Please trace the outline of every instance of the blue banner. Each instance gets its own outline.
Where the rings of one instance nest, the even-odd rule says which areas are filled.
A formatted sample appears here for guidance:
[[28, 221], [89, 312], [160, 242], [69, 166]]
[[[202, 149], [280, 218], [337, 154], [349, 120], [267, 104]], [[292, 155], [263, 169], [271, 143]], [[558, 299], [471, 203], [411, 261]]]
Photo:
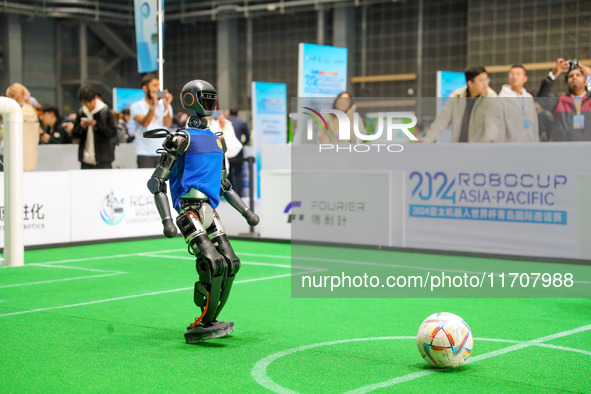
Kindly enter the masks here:
[[313, 44], [299, 43], [299, 62], [298, 97], [334, 97], [347, 89], [347, 48], [319, 45]]
[[256, 82], [252, 82], [252, 108], [253, 134], [255, 135], [257, 178], [257, 197], [260, 198], [260, 176], [262, 145], [278, 145], [287, 143], [287, 89], [286, 84], [280, 83]]
[[134, 0], [135, 26], [137, 49], [138, 73], [152, 72], [158, 70], [158, 41], [157, 0]]
[[131, 104], [141, 100], [145, 97], [145, 93], [143, 89], [119, 88], [113, 88], [113, 108], [117, 113], [121, 112], [125, 108], [130, 108]]
[[437, 71], [437, 97], [442, 99], [438, 101], [439, 104], [437, 109], [437, 113], [439, 113], [445, 104], [447, 100], [455, 90], [466, 86], [465, 74], [463, 72], [441, 71]]

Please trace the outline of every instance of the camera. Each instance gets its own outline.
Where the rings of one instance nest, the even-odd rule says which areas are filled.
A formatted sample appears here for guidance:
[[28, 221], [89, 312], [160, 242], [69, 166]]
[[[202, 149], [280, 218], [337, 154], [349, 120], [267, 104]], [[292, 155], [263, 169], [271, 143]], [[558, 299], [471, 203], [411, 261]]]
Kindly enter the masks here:
[[161, 99], [165, 97], [166, 96], [166, 92], [164, 91], [159, 91], [155, 92], [158, 99]]
[[569, 59], [568, 61], [569, 67], [569, 71], [573, 69], [579, 68], [579, 63], [577, 59]]

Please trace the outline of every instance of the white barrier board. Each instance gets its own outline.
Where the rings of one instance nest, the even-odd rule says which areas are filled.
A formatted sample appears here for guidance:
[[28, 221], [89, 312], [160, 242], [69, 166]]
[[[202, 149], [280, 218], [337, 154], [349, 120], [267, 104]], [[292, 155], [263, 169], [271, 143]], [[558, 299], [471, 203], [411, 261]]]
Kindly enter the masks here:
[[[383, 149], [379, 154], [375, 150], [366, 153], [342, 151], [319, 152], [319, 146], [292, 146], [291, 159], [292, 170], [313, 172], [352, 169], [356, 171], [404, 171], [405, 205], [405, 221], [391, 223], [392, 229], [404, 226], [405, 247], [549, 257], [577, 258], [577, 232], [579, 228], [577, 213], [577, 182], [579, 175], [591, 173], [591, 143], [572, 143], [531, 144], [407, 144], [401, 153], [390, 153]], [[350, 182], [350, 188], [358, 187], [356, 182]], [[389, 244], [399, 245], [393, 237]]]
[[[24, 215], [24, 245], [37, 245], [70, 242], [70, 185], [68, 172], [25, 172], [23, 181], [24, 203], [23, 211]], [[4, 173], [0, 173], [0, 200], [1, 204], [0, 215], [0, 247], [4, 247], [4, 216], [5, 212], [4, 205]]]
[[[390, 245], [395, 233], [397, 247], [403, 244], [403, 233], [402, 226], [392, 230], [389, 225], [395, 221], [391, 219], [393, 211], [399, 219], [403, 218], [402, 202], [403, 198], [401, 183], [403, 178], [401, 173], [392, 174], [388, 172], [347, 172], [343, 171], [323, 172], [298, 171], [291, 174], [287, 171], [263, 171], [261, 177], [262, 203], [260, 231], [263, 237], [290, 239], [294, 240], [376, 245]], [[396, 200], [391, 198], [392, 177], [398, 182], [395, 189], [399, 191]]]
[[[56, 171], [79, 170], [81, 165], [78, 159], [78, 154], [79, 146], [76, 144], [45, 144], [38, 147], [38, 159], [36, 171]], [[137, 168], [137, 159], [135, 145], [131, 143], [127, 144], [120, 144], [115, 147], [115, 159], [111, 166], [115, 169], [126, 169]]]
[[[84, 241], [119, 239], [134, 237], [163, 235], [162, 224], [154, 202], [154, 198], [147, 188], [147, 182], [153, 173], [153, 169], [142, 169], [114, 170], [89, 170], [34, 172], [24, 172], [24, 246], [55, 244]], [[240, 235], [249, 234], [250, 227], [242, 216], [222, 198], [217, 210], [227, 235]], [[0, 173], [0, 247], [4, 247], [4, 173]], [[171, 206], [172, 218], [176, 219], [177, 213]], [[259, 201], [255, 201], [255, 212], [258, 212]]]
[[578, 197], [577, 216], [579, 220], [578, 222], [577, 245], [577, 258], [591, 260], [591, 175], [580, 175], [578, 179]]
[[291, 209], [291, 172], [283, 170], [273, 171], [262, 170], [260, 174], [261, 176], [261, 198], [260, 223], [258, 227], [261, 237], [268, 238], [291, 239], [291, 225], [288, 221], [288, 216]]
[[162, 234], [162, 224], [154, 202], [153, 196], [148, 190], [146, 185], [152, 174], [153, 169], [136, 169], [134, 170], [88, 170], [70, 171], [72, 203], [72, 242], [81, 241], [145, 236]]
[[575, 258], [576, 248], [577, 214], [577, 178], [582, 169], [573, 164], [577, 158], [584, 159], [587, 147], [572, 145], [563, 150], [538, 145], [504, 146], [481, 144], [470, 146], [452, 144], [439, 151], [431, 149], [433, 155], [426, 155], [426, 149], [409, 149], [409, 153], [417, 163], [414, 170], [407, 170], [407, 240], [410, 247], [521, 255]]

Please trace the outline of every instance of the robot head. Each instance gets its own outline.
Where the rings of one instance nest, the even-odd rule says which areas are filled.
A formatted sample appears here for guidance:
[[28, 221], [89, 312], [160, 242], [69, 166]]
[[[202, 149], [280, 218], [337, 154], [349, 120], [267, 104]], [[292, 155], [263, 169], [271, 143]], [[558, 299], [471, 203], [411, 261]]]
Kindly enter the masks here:
[[217, 93], [214, 87], [208, 82], [201, 80], [194, 80], [185, 84], [180, 95], [180, 99], [184, 108], [195, 112], [200, 117], [208, 117], [212, 115], [215, 109], [217, 101]]

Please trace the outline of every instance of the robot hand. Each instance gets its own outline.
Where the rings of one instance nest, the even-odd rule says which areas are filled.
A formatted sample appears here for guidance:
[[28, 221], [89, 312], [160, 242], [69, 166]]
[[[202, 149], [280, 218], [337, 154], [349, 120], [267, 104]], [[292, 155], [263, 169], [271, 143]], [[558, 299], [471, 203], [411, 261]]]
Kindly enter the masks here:
[[174, 223], [171, 214], [167, 196], [163, 191], [165, 184], [157, 178], [153, 177], [148, 181], [148, 188], [154, 195], [154, 201], [162, 222], [164, 231], [163, 232], [167, 238], [172, 238], [176, 236], [177, 232], [177, 228]]
[[252, 211], [250, 210], [248, 210], [244, 212], [243, 216], [247, 221], [247, 223], [251, 226], [256, 226], [259, 222], [260, 221], [259, 216]]
[[174, 223], [172, 219], [173, 218], [166, 218], [162, 220], [162, 222], [164, 229], [163, 231], [165, 236], [168, 238], [174, 238], [177, 234], [177, 228]]

